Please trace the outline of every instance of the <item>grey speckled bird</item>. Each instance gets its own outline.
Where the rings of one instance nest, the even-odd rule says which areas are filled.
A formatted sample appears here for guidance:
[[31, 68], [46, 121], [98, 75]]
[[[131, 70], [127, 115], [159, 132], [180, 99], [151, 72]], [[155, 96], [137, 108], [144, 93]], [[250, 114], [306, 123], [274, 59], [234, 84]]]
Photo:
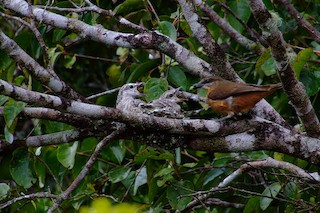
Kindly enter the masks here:
[[138, 83], [131, 83], [123, 85], [119, 91], [116, 103], [116, 108], [126, 113], [143, 113], [140, 106], [146, 103], [139, 98], [143, 97], [144, 96], [140, 93], [138, 89], [143, 86], [143, 85], [142, 81]]
[[149, 103], [140, 105], [143, 109], [144, 113], [160, 117], [177, 118], [182, 118], [184, 117], [181, 112], [181, 108], [179, 104], [179, 103], [183, 100], [178, 97], [178, 94], [179, 90], [175, 89], [170, 89], [162, 94], [159, 98], [159, 99], [154, 100]]

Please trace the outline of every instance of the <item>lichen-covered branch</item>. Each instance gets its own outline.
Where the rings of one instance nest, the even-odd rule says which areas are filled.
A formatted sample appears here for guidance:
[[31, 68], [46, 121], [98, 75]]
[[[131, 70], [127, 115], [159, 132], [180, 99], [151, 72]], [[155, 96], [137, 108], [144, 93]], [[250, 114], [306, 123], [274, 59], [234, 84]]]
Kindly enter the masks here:
[[17, 63], [21, 64], [29, 70], [29, 72], [41, 82], [46, 85], [50, 88], [55, 92], [64, 96], [64, 97], [77, 100], [80, 99], [84, 100], [84, 98], [67, 85], [54, 73], [49, 71], [43, 67], [38, 63], [21, 48], [11, 39], [7, 36], [0, 30], [0, 48], [6, 51]]
[[112, 118], [117, 120], [121, 117], [121, 113], [117, 110], [113, 108], [109, 108], [92, 104], [89, 104], [67, 99], [55, 96], [27, 90], [20, 87], [14, 86], [6, 82], [7, 81], [0, 80], [0, 94], [5, 95], [24, 102], [31, 104], [35, 106], [45, 107], [67, 112], [80, 115], [81, 116], [86, 116], [90, 118]]
[[[215, 74], [221, 76], [226, 79], [230, 79], [240, 81], [242, 81], [236, 74], [227, 59], [225, 54], [218, 44], [214, 41], [211, 35], [205, 27], [201, 23], [198, 14], [196, 14], [194, 6], [190, 1], [188, 2], [184, 0], [180, 0], [179, 2], [182, 8], [184, 15], [190, 26], [194, 34], [198, 40], [203, 46], [212, 60], [213, 66], [216, 69]], [[289, 127], [288, 126], [281, 116], [264, 100], [263, 100], [253, 109], [256, 114], [269, 120], [272, 120], [282, 125]]]
[[195, 8], [191, 0], [177, 0], [181, 6], [184, 16], [188, 23], [193, 33], [193, 34], [202, 45], [205, 51], [211, 59], [212, 68], [214, 69], [214, 74], [222, 77], [228, 79], [234, 80], [238, 78], [233, 69], [228, 61], [224, 52], [220, 46], [216, 43], [209, 32], [206, 28], [201, 22], [199, 15], [196, 13]]
[[230, 25], [226, 20], [222, 18], [211, 8], [204, 2], [200, 2], [202, 3], [198, 5], [204, 13], [207, 14], [210, 19], [215, 23], [228, 35], [241, 45], [250, 50], [256, 51], [258, 54], [262, 54], [264, 52], [265, 48], [259, 43], [253, 41], [247, 38], [241, 34]]
[[[80, 115], [76, 115], [59, 111], [57, 110], [41, 107], [26, 107], [22, 110], [21, 114], [28, 117], [33, 118], [56, 121], [65, 123], [76, 127], [83, 128], [93, 127], [93, 123], [92, 120]], [[4, 107], [0, 107], [0, 115], [2, 115], [3, 117]]]
[[250, 0], [249, 3], [253, 14], [259, 25], [266, 40], [269, 44], [271, 48], [272, 55], [276, 62], [276, 67], [283, 85], [284, 90], [297, 113], [297, 114], [301, 119], [306, 129], [307, 133], [311, 136], [316, 137], [320, 137], [320, 124], [310, 101], [307, 95], [304, 87], [302, 83], [298, 81], [291, 65], [289, 59], [286, 49], [286, 44], [281, 33], [277, 27], [277, 20], [274, 19], [265, 6], [261, 0]]
[[[72, 30], [80, 34], [85, 38], [86, 38], [109, 45], [131, 48], [149, 48], [158, 50], [166, 54], [178, 62], [188, 70], [189, 72], [203, 77], [210, 76], [211, 70], [210, 65], [203, 60], [197, 57], [191, 52], [166, 36], [156, 32], [145, 32], [137, 34], [125, 33], [117, 32], [105, 29], [101, 26], [92, 26], [81, 21], [53, 13], [34, 6], [32, 8], [34, 18], [39, 22], [54, 26], [55, 27], [67, 30]], [[0, 0], [0, 2], [7, 8], [21, 14], [26, 17], [30, 17], [30, 15], [27, 2], [20, 0], [14, 0], [10, 1]], [[122, 23], [126, 20], [121, 19]]]
[[[319, 162], [317, 153], [320, 148], [320, 141], [317, 139], [298, 134], [275, 123], [257, 117], [249, 120], [244, 119], [236, 121], [231, 119], [222, 121], [211, 119], [212, 120], [198, 119], [175, 119], [155, 116], [143, 113], [132, 107], [140, 107], [131, 104], [135, 102], [129, 100], [127, 104], [123, 105], [122, 109], [116, 109], [63, 99], [55, 96], [30, 91], [11, 85], [4, 81], [0, 80], [0, 84], [1, 94], [6, 95], [30, 104], [39, 105], [60, 110], [94, 119], [102, 119], [124, 123], [134, 129], [131, 134], [127, 134], [127, 138], [142, 140], [147, 143], [156, 144], [162, 146], [163, 141], [172, 141], [171, 147], [181, 145], [194, 149], [199, 150], [226, 152], [261, 150], [275, 150], [302, 158], [308, 160], [313, 163], [318, 164]], [[32, 146], [39, 146], [43, 145], [37, 139], [36, 143], [32, 142]], [[159, 133], [166, 136], [160, 138]], [[123, 97], [124, 101], [128, 98]], [[102, 132], [106, 129], [101, 128]], [[145, 132], [149, 134], [141, 134]], [[176, 142], [179, 138], [179, 143]], [[70, 140], [65, 141], [70, 142]]]

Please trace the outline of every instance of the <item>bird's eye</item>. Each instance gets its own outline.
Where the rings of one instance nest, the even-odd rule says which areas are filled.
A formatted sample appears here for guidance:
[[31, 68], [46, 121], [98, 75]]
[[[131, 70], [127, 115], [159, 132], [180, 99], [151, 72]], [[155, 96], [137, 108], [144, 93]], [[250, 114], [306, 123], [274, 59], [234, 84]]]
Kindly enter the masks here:
[[132, 89], [135, 87], [132, 85], [130, 85], [129, 88]]
[[169, 98], [171, 98], [175, 95], [171, 94], [170, 93]]

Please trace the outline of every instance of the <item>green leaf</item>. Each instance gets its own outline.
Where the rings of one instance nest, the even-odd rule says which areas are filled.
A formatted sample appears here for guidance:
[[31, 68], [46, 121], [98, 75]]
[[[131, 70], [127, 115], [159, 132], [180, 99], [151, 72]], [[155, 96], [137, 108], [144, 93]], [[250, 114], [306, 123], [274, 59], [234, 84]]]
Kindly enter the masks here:
[[0, 96], [0, 106], [1, 106], [7, 102], [9, 98], [9, 97], [1, 95]]
[[164, 168], [162, 169], [153, 176], [156, 177], [160, 177], [159, 181], [158, 179], [157, 182], [157, 186], [160, 187], [161, 187], [166, 184], [167, 181], [172, 182], [174, 179], [173, 175], [174, 171], [174, 169], [172, 168]]
[[41, 187], [42, 189], [45, 185], [46, 171], [46, 167], [43, 162], [42, 162], [39, 160], [38, 159], [35, 163], [35, 172], [37, 176], [40, 189]]
[[10, 128], [16, 118], [20, 112], [24, 109], [25, 105], [25, 103], [19, 101], [15, 101], [12, 99], [11, 98], [4, 106], [4, 118], [7, 126]]
[[148, 102], [158, 98], [166, 91], [167, 91], [168, 87], [168, 83], [165, 79], [159, 78], [150, 78], [146, 83], [144, 87], [144, 94], [146, 94], [146, 99]]
[[[245, 23], [247, 23], [250, 17], [251, 13], [250, 8], [246, 0], [234, 0], [230, 1], [227, 1], [227, 4], [234, 13]], [[239, 32], [241, 33], [244, 29], [243, 25], [239, 22], [236, 19], [232, 14], [228, 13], [227, 14], [228, 23], [235, 29]]]
[[13, 156], [10, 165], [10, 173], [15, 182], [19, 185], [24, 187], [25, 188], [30, 188], [36, 180], [34, 177], [30, 168], [30, 166], [32, 162], [27, 149], [22, 148], [18, 148], [20, 149], [16, 149], [13, 153]]
[[64, 67], [68, 69], [71, 69], [74, 64], [76, 61], [76, 57], [74, 56], [65, 55]]
[[113, 153], [113, 155], [116, 159], [118, 163], [121, 163], [124, 158], [125, 154], [125, 152], [119, 147], [112, 147], [110, 148], [112, 153]]
[[320, 73], [319, 71], [309, 72], [311, 71], [302, 70], [301, 74], [300, 75], [300, 80], [304, 85], [306, 89], [308, 96], [312, 96], [316, 94], [320, 91]]
[[170, 205], [171, 205], [171, 207], [180, 211], [184, 210], [186, 207], [191, 201], [193, 199], [192, 196], [186, 196], [192, 193], [194, 188], [192, 183], [189, 181], [179, 181], [181, 182], [176, 182], [170, 187], [168, 187], [166, 195]]
[[63, 49], [63, 47], [58, 45], [56, 46], [58, 47], [53, 48], [49, 48], [48, 51], [48, 55], [50, 60], [50, 64], [54, 65], [56, 61], [58, 58], [62, 53], [61, 49]]
[[204, 182], [203, 184], [204, 186], [213, 180], [217, 177], [224, 173], [225, 169], [221, 168], [215, 168], [211, 170], [210, 170], [206, 176], [204, 178]]
[[178, 66], [172, 66], [174, 67], [170, 67], [168, 73], [168, 81], [172, 83], [173, 84], [178, 87], [182, 87], [183, 90], [187, 90], [190, 86], [189, 84], [186, 76], [182, 69]]
[[296, 198], [299, 199], [300, 197], [299, 188], [297, 184], [298, 183], [292, 182], [288, 182], [290, 183], [287, 183], [284, 189], [284, 194], [288, 197], [292, 198]]
[[5, 126], [4, 131], [5, 136], [5, 140], [9, 143], [12, 144], [14, 140], [14, 136], [10, 131], [7, 126]]
[[53, 35], [52, 39], [54, 43], [56, 43], [60, 41], [66, 33], [67, 31], [62, 29], [58, 29], [56, 27], [53, 31]]
[[134, 190], [133, 195], [136, 195], [137, 193], [138, 188], [143, 185], [147, 183], [147, 172], [145, 167], [144, 167], [139, 170], [141, 171], [138, 171], [138, 174], [135, 180], [134, 186]]
[[[260, 199], [260, 207], [262, 210], [266, 210], [269, 206], [275, 197], [277, 196], [281, 189], [281, 186], [279, 182], [276, 182], [272, 184], [264, 190]], [[271, 197], [273, 198], [270, 198]]]
[[10, 83], [12, 82], [14, 77], [14, 73], [16, 69], [16, 64], [12, 63], [7, 69], [6, 67], [6, 78], [7, 78], [6, 80]]
[[64, 144], [60, 145], [57, 151], [57, 158], [58, 160], [65, 168], [72, 169], [74, 165], [75, 161], [75, 157], [78, 145], [78, 142], [74, 142], [72, 146], [69, 146], [69, 144]]
[[243, 213], [255, 213], [262, 212], [260, 208], [259, 207], [259, 203], [260, 197], [253, 196], [255, 197], [251, 197], [245, 206]]
[[0, 200], [1, 200], [7, 197], [8, 193], [10, 189], [10, 187], [5, 183], [0, 183]]
[[168, 175], [173, 173], [174, 172], [174, 168], [170, 168], [172, 167], [168, 168], [164, 168], [162, 169], [153, 176], [156, 177], [160, 177]]
[[123, 160], [125, 156], [126, 150], [122, 142], [121, 141], [116, 143], [104, 150], [101, 154], [104, 159], [109, 160], [116, 163], [121, 163]]
[[177, 37], [177, 31], [173, 25], [172, 23], [165, 21], [160, 21], [158, 24], [158, 28], [159, 32], [160, 32], [165, 35], [166, 35], [173, 40], [176, 41]]
[[125, 167], [120, 166], [113, 168], [108, 172], [108, 177], [109, 175], [110, 180], [112, 183], [116, 183], [121, 181], [127, 178], [131, 170], [131, 168], [129, 167]]
[[131, 12], [134, 11], [144, 8], [144, 1], [140, 0], [127, 0], [117, 6], [114, 10], [113, 12], [117, 14], [124, 14], [126, 15]]
[[270, 76], [276, 73], [276, 70], [275, 61], [271, 55], [270, 48], [268, 48], [258, 59], [255, 67], [257, 71], [261, 74], [265, 74], [266, 76]]
[[313, 54], [313, 50], [311, 48], [308, 48], [301, 50], [297, 55], [292, 65], [296, 75], [298, 79], [300, 79], [300, 75], [302, 70], [304, 66], [312, 56]]
[[18, 75], [20, 76], [17, 76], [14, 80], [15, 85], [21, 85], [22, 83], [25, 79], [26, 78], [22, 75]]
[[137, 66], [132, 66], [133, 70], [132, 68], [131, 73], [128, 79], [127, 78], [127, 83], [133, 82], [137, 81], [140, 77], [147, 73], [151, 70], [155, 68], [159, 65], [160, 61], [159, 59], [153, 59], [155, 60], [150, 60], [144, 63], [140, 64], [134, 64]]
[[197, 166], [197, 163], [193, 162], [194, 163], [186, 163], [181, 166], [188, 168], [193, 168]]

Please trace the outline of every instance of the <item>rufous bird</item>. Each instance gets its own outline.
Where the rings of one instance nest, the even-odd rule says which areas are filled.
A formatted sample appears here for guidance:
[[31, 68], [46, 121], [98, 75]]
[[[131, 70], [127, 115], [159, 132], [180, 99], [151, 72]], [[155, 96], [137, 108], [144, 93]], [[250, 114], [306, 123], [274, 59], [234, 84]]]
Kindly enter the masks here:
[[216, 76], [212, 76], [214, 77], [209, 77], [202, 80], [198, 83], [192, 86], [195, 88], [203, 88], [207, 90], [207, 102], [210, 107], [214, 110], [222, 114], [226, 114], [230, 117], [235, 114], [246, 113], [250, 111], [255, 105], [257, 103], [268, 95], [282, 88], [281, 84], [261, 85], [255, 85], [229, 81]]

